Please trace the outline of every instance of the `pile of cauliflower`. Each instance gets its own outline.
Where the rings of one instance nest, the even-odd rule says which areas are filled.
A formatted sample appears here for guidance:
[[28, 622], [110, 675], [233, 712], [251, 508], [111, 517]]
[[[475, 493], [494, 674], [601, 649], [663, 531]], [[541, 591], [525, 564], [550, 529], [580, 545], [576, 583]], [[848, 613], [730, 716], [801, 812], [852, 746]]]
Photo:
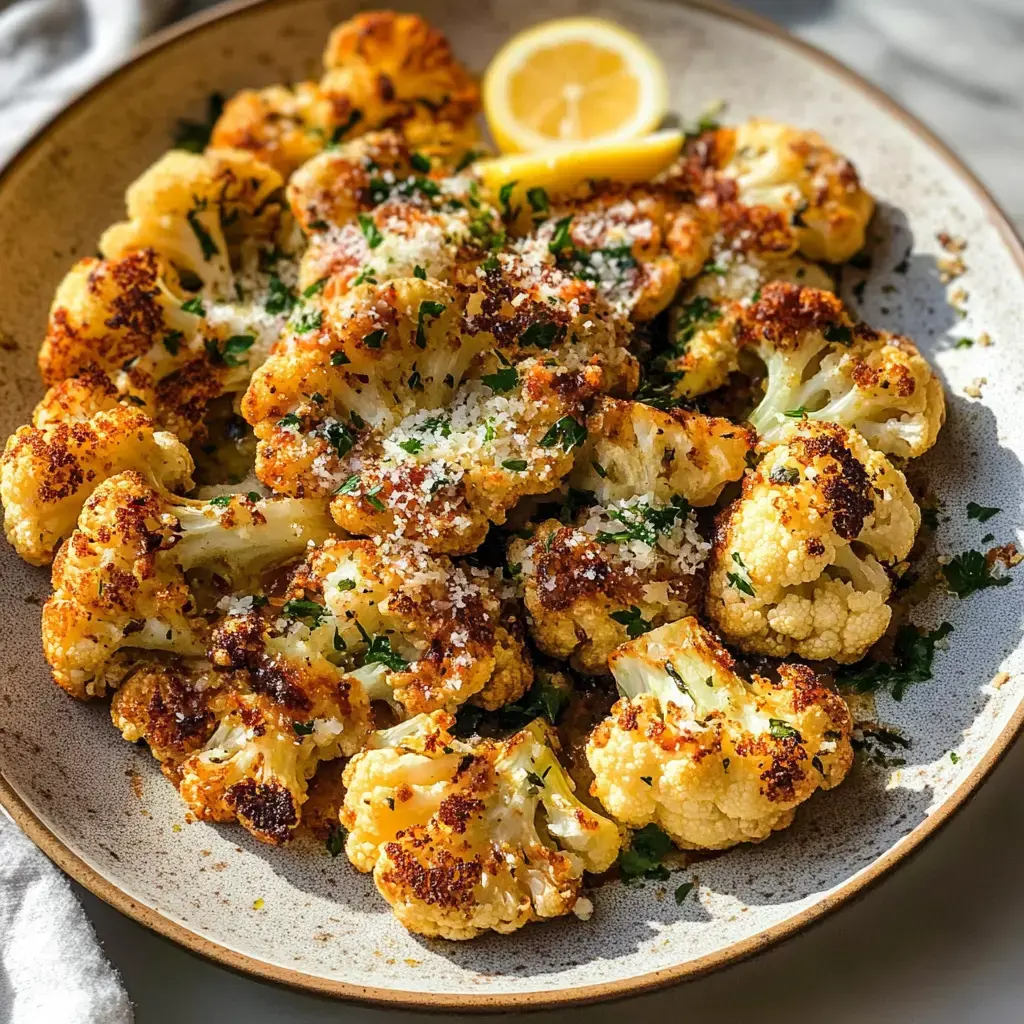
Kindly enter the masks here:
[[[843, 781], [852, 763], [850, 710], [824, 680], [832, 667], [859, 661], [889, 628], [893, 585], [922, 521], [901, 467], [933, 445], [945, 415], [941, 383], [912, 342], [857, 321], [834, 293], [832, 270], [861, 249], [873, 204], [851, 164], [814, 133], [760, 120], [691, 137], [676, 165], [650, 183], [583, 182], [563, 195], [530, 188], [528, 206], [488, 192], [477, 173], [477, 86], [436, 31], [417, 16], [367, 12], [332, 33], [321, 81], [243, 92], [228, 101], [203, 152], [170, 151], [128, 188], [126, 218], [103, 233], [99, 256], [76, 263], [57, 290], [38, 362], [47, 391], [31, 419], [6, 442], [0, 475], [7, 539], [29, 563], [52, 566], [53, 592], [42, 612], [43, 649], [57, 683], [78, 700], [109, 698], [113, 722], [129, 742], [144, 741], [197, 820], [237, 823], [272, 845], [294, 837], [320, 763], [347, 758], [335, 836], [410, 931], [457, 940], [593, 908], [584, 883], [614, 867], [636, 829], [659, 829], [681, 850], [718, 850], [763, 840], [791, 823], [800, 804]], [[240, 474], [216, 479], [209, 457], [227, 444], [251, 453]]]

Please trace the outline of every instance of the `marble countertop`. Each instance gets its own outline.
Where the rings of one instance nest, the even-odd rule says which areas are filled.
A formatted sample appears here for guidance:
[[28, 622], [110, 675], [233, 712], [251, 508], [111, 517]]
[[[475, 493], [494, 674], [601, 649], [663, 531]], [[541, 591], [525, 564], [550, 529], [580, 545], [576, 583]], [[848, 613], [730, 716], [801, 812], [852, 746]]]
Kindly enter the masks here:
[[[877, 1024], [1018, 1024], [1024, 1017], [1024, 877], [1019, 868], [1019, 851], [1024, 845], [1024, 805], [1019, 796], [1019, 780], [1024, 773], [1024, 745], [1019, 743], [969, 805], [911, 861], [845, 910], [757, 958], [664, 992], [611, 1004], [530, 1015], [535, 1024], [618, 1021], [624, 1013], [655, 1017], [724, 1020], [756, 1018], [760, 1024], [783, 1024], [797, 1016], [850, 1024], [871, 1020]], [[1024, 0], [749, 0], [742, 5], [779, 22], [866, 75], [932, 127], [977, 171], [1015, 221], [1024, 229], [1024, 176], [1015, 165], [1024, 153]], [[421, 1014], [371, 1009], [300, 994], [230, 973], [156, 936], [78, 888], [100, 938], [135, 1003], [138, 1024], [177, 1024], [185, 1015], [218, 1022], [313, 1024], [341, 1020], [371, 1024], [407, 1024], [434, 1019]], [[191, 13], [211, 4], [190, 0], [183, 8]]]

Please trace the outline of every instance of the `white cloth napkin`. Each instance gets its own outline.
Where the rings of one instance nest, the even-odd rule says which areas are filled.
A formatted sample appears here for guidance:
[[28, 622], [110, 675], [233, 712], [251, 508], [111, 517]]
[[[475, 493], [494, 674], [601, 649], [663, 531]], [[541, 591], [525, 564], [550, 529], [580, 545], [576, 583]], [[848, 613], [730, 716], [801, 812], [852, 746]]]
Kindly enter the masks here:
[[[0, 814], [0, 1024], [132, 1024], [132, 1007], [118, 977], [100, 949], [94, 931], [64, 876], [20, 831], [5, 814]], [[16, 0], [12, 3], [0, 0], [0, 167], [38, 126], [86, 87], [128, 55], [135, 44], [169, 18], [177, 4], [176, 0]]]
[[0, 1021], [4, 1024], [132, 1024], [132, 1007], [118, 977], [100, 949], [91, 926], [63, 874], [28, 840], [5, 814], [0, 814]]
[[7, 4], [0, 0], [0, 166], [29, 134], [79, 92], [127, 56], [137, 42], [169, 18], [177, 4], [176, 0], [18, 0]]

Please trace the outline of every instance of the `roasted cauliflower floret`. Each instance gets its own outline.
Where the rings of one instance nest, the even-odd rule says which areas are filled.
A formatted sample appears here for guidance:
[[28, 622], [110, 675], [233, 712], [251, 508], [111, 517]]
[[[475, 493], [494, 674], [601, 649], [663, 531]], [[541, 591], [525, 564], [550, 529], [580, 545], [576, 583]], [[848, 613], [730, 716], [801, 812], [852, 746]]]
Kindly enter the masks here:
[[677, 193], [670, 187], [653, 184], [630, 186], [609, 182], [587, 184], [578, 196], [549, 196], [540, 188], [513, 192], [515, 203], [525, 198], [516, 212], [517, 223], [533, 222], [532, 230], [516, 247], [533, 261], [553, 262], [571, 276], [590, 282], [614, 309], [638, 322], [650, 321], [670, 304], [681, 282], [698, 274], [709, 255], [715, 222], [692, 201], [692, 196]]
[[782, 281], [832, 292], [833, 280], [823, 268], [796, 255], [797, 239], [783, 215], [764, 206], [748, 207], [733, 201], [716, 202], [713, 211], [718, 230], [711, 253], [700, 274], [673, 305], [670, 316], [668, 350], [657, 358], [657, 369], [672, 378], [676, 397], [691, 398], [725, 385], [730, 374], [739, 369], [739, 351], [733, 334], [746, 306], [760, 298], [763, 287], [773, 281]]
[[274, 490], [297, 495], [335, 494], [330, 506], [338, 524], [358, 535], [391, 535], [418, 539], [437, 552], [460, 553], [476, 550], [492, 522], [503, 522], [508, 509], [523, 495], [549, 492], [572, 467], [572, 452], [585, 438], [583, 405], [600, 387], [602, 372], [596, 365], [573, 371], [550, 360], [530, 359], [513, 366], [494, 352], [492, 335], [463, 331], [452, 289], [438, 283], [408, 277], [380, 286], [364, 286], [327, 307], [318, 328], [289, 337], [255, 376], [241, 408], [258, 436], [257, 476]]
[[268, 250], [245, 245], [241, 259], [244, 273], [231, 297], [222, 301], [178, 289], [175, 271], [151, 249], [138, 249], [109, 260], [88, 259], [79, 261], [58, 287], [39, 361], [44, 381], [54, 385], [72, 376], [103, 371], [120, 395], [146, 411], [157, 423], [186, 441], [202, 433], [204, 416], [211, 402], [223, 393], [245, 390], [253, 367], [262, 362], [297, 303], [287, 279], [290, 263], [267, 264]]
[[836, 296], [816, 289], [774, 282], [764, 288], [760, 298], [742, 313], [735, 335], [743, 354], [756, 354], [768, 370], [764, 397], [751, 414], [750, 421], [767, 443], [783, 440], [799, 417], [855, 428], [876, 450], [904, 457], [920, 456], [934, 444], [946, 413], [941, 383], [911, 340], [853, 323]]
[[858, 661], [886, 630], [892, 614], [887, 602], [893, 588], [886, 569], [908, 556], [920, 523], [920, 512], [901, 473], [859, 435], [833, 424], [801, 423], [789, 442], [770, 449], [755, 471], [744, 478], [742, 495], [718, 515], [705, 610], [726, 637], [746, 650], [783, 657], [792, 654], [815, 660], [831, 658], [844, 663]]
[[451, 174], [452, 164], [413, 149], [398, 132], [372, 133], [314, 158], [295, 173], [288, 186], [288, 196], [294, 215], [310, 240], [302, 261], [299, 284], [301, 289], [316, 288], [328, 297], [348, 290], [354, 282], [379, 281], [415, 276], [449, 280], [457, 272], [466, 276], [505, 239], [499, 212], [481, 198], [471, 178]]
[[584, 871], [601, 872], [613, 865], [622, 842], [616, 825], [582, 805], [573, 794], [573, 785], [555, 755], [553, 736], [539, 720], [505, 741], [484, 741], [474, 746], [454, 738], [450, 715], [422, 716], [372, 737], [368, 749], [353, 758], [345, 770], [346, 797], [340, 818], [349, 832], [345, 851], [359, 870], [373, 870], [377, 887], [403, 925], [416, 934], [467, 940], [489, 930], [509, 934], [533, 920], [562, 916], [574, 910], [588, 917], [591, 906], [579, 896]]
[[656, 504], [649, 493], [632, 500], [611, 502], [582, 510], [570, 526], [553, 519], [540, 523], [529, 539], [517, 538], [509, 544], [508, 565], [523, 586], [531, 636], [545, 654], [570, 660], [576, 669], [587, 674], [606, 674], [608, 654], [621, 643], [647, 629], [694, 613], [699, 607], [703, 584], [702, 568], [711, 545], [701, 537], [687, 502], [678, 496], [663, 505]]
[[655, 822], [683, 849], [724, 849], [742, 842], [758, 842], [792, 822], [796, 808], [819, 789], [830, 789], [842, 782], [853, 762], [850, 712], [840, 697], [822, 685], [808, 666], [781, 664], [777, 683], [755, 675], [749, 683], [737, 676], [731, 656], [694, 618], [685, 618], [622, 645], [608, 658], [622, 699], [612, 708], [612, 714], [594, 730], [587, 745], [587, 758], [595, 777], [591, 789], [609, 813], [635, 829]]
[[323, 149], [365, 132], [389, 128], [400, 130], [412, 143], [430, 152], [465, 151], [479, 138], [473, 120], [480, 104], [476, 84], [455, 58], [445, 38], [417, 15], [372, 12], [359, 15], [335, 28], [324, 54], [325, 73], [321, 81], [243, 91], [228, 99], [212, 133], [211, 146], [247, 149], [286, 177]]
[[139, 407], [118, 402], [115, 389], [101, 373], [65, 381], [49, 390], [34, 411], [31, 425], [22, 426], [8, 439], [0, 465], [0, 487], [7, 538], [23, 559], [37, 565], [49, 564], [58, 545], [72, 532], [85, 501], [100, 482], [123, 470], [134, 469], [169, 491], [187, 490], [192, 487], [193, 459], [175, 435], [154, 429], [153, 421]]
[[281, 229], [283, 180], [278, 173], [243, 150], [210, 150], [200, 155], [173, 149], [152, 166], [126, 190], [127, 221], [109, 227], [100, 240], [100, 249], [107, 259], [118, 259], [135, 250], [151, 249], [180, 271], [199, 279], [207, 298], [229, 299], [235, 296], [233, 262], [236, 267], [244, 241], [272, 243]]
[[128, 678], [115, 690], [111, 703], [111, 720], [125, 740], [131, 743], [145, 742], [159, 763], [164, 774], [177, 786], [180, 781], [180, 766], [185, 759], [203, 747], [216, 729], [216, 718], [210, 705], [222, 682], [207, 666], [166, 663], [157, 660], [153, 659], [136, 664]]
[[211, 133], [210, 146], [215, 149], [246, 150], [286, 179], [301, 165], [321, 152], [326, 145], [340, 142], [358, 132], [362, 126], [360, 117], [351, 108], [347, 113], [337, 108], [316, 82], [299, 82], [292, 85], [273, 85], [260, 89], [243, 89], [227, 99]]
[[487, 570], [453, 565], [447, 558], [431, 556], [409, 546], [379, 546], [368, 540], [330, 541], [314, 552], [292, 578], [286, 611], [307, 613], [314, 628], [313, 642], [329, 652], [362, 685], [370, 699], [383, 699], [409, 714], [455, 708], [467, 700], [490, 710], [519, 698], [533, 682], [532, 668], [512, 602], [502, 596], [500, 581]]
[[753, 119], [741, 125], [717, 129], [710, 149], [717, 170], [737, 185], [739, 200], [748, 205], [764, 205], [784, 213], [791, 219], [803, 256], [831, 263], [844, 263], [864, 246], [866, 228], [875, 207], [871, 195], [863, 189], [852, 162], [833, 151], [819, 134], [767, 120]]
[[399, 126], [415, 145], [428, 138], [438, 138], [457, 133], [472, 141], [476, 136], [472, 122], [479, 109], [479, 91], [475, 80], [456, 58], [446, 37], [419, 15], [382, 11], [361, 13], [334, 28], [323, 53], [324, 74], [320, 85], [332, 102], [360, 112], [360, 121], [368, 129]]
[[288, 840], [299, 823], [309, 781], [320, 762], [357, 753], [369, 732], [369, 703], [361, 686], [304, 643], [285, 636], [266, 643], [256, 638], [251, 612], [233, 625], [229, 623], [214, 636], [214, 652], [238, 656], [239, 647], [248, 647], [249, 671], [229, 673], [229, 680], [207, 702], [217, 726], [204, 745], [181, 762], [179, 791], [189, 808], [202, 820], [239, 822], [258, 838], [278, 845]]
[[602, 397], [596, 401], [587, 422], [587, 440], [580, 450], [570, 481], [576, 488], [592, 491], [599, 502], [626, 501], [641, 495], [650, 495], [654, 504], [667, 505], [678, 495], [694, 506], [713, 505], [728, 482], [740, 479], [746, 466], [746, 458], [754, 440], [749, 431], [721, 417], [710, 417], [680, 409], [663, 411], [644, 404]]
[[122, 671], [121, 662], [113, 657], [122, 649], [163, 651], [201, 657], [206, 651], [207, 623], [185, 573], [201, 569], [238, 584], [247, 583], [251, 574], [299, 555], [310, 541], [320, 541], [330, 533], [331, 523], [320, 502], [226, 496], [206, 502], [177, 498], [157, 488], [138, 472], [126, 471], [102, 483], [84, 505], [77, 529], [59, 551], [53, 566], [53, 592], [43, 609], [43, 648], [57, 682], [76, 697], [100, 696]]

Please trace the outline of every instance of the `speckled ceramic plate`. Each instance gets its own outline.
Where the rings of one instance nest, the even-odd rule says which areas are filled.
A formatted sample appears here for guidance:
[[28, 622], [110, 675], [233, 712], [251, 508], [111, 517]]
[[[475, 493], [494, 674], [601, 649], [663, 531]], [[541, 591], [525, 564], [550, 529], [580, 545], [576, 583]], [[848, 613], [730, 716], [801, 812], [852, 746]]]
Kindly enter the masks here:
[[[239, 828], [186, 823], [182, 805], [146, 751], [123, 743], [108, 722], [106, 706], [75, 704], [50, 682], [39, 650], [39, 608], [48, 591], [48, 573], [23, 566], [5, 544], [0, 551], [0, 619], [5, 643], [0, 688], [0, 798], [25, 831], [70, 874], [129, 915], [198, 952], [264, 977], [343, 996], [424, 1007], [489, 1008], [566, 1003], [632, 993], [713, 969], [783, 938], [861, 891], [931, 835], [978, 786], [1014, 738], [1024, 717], [1020, 585], [978, 594], [964, 602], [937, 598], [916, 612], [920, 624], [953, 623], [953, 644], [938, 660], [937, 679], [909, 690], [901, 704], [879, 699], [876, 718], [911, 740], [902, 769], [861, 764], [840, 790], [809, 802], [790, 831], [693, 867], [696, 889], [681, 907], [657, 885], [600, 888], [592, 921], [565, 920], [467, 944], [440, 944], [405, 934], [367, 880], [313, 844], [278, 851], [258, 844]], [[597, 9], [582, 0], [428, 0], [416, 6], [449, 33], [459, 54], [478, 70], [509, 34], [542, 17], [586, 11], [618, 19], [645, 37], [669, 68], [674, 108], [691, 118], [713, 100], [727, 99], [731, 118], [756, 113], [817, 128], [854, 159], [880, 206], [872, 244], [873, 270], [843, 282], [871, 323], [917, 337], [948, 384], [949, 422], [924, 467], [946, 510], [937, 537], [942, 550], [976, 548], [989, 527], [1001, 542], [1013, 539], [1021, 522], [1024, 253], [993, 203], [963, 167], [914, 121], [841, 67], [757, 20], [708, 6], [607, 0]], [[34, 361], [53, 288], [76, 257], [91, 253], [101, 229], [121, 215], [123, 187], [167, 147], [176, 117], [198, 114], [209, 91], [315, 76], [325, 34], [355, 6], [338, 0], [272, 0], [232, 7], [163, 36], [62, 114], [21, 153], [0, 179], [0, 437], [25, 420], [41, 392]], [[951, 307], [935, 266], [940, 231], [967, 238], [964, 318]], [[968, 499], [1005, 510], [984, 528], [964, 516]], [[985, 331], [992, 347], [958, 348], [955, 339]], [[963, 391], [982, 376], [980, 400]]]

